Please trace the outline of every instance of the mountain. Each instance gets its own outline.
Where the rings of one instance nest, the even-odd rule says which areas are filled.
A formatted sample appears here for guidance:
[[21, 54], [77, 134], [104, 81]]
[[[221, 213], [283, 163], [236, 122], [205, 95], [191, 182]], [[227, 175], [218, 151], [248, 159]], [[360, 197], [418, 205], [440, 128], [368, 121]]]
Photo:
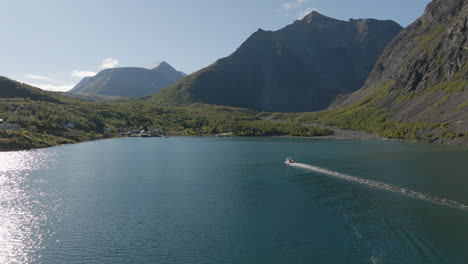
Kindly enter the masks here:
[[377, 59], [389, 41], [401, 31], [402, 27], [392, 21], [380, 21], [372, 19], [364, 19], [341, 21], [324, 16], [314, 11], [304, 18], [278, 31], [265, 31], [260, 29], [252, 35], [232, 54], [197, 72], [186, 77], [173, 86], [163, 90], [154, 97], [155, 102], [185, 104], [194, 102], [287, 112], [312, 111], [326, 108], [337, 95], [349, 93], [361, 88]]
[[[345, 122], [355, 128], [372, 129], [371, 125], [363, 125], [374, 119], [382, 124], [411, 122], [421, 129], [413, 130], [413, 137], [420, 138], [424, 134], [428, 137], [441, 137], [450, 138], [468, 136], [468, 0], [433, 0], [427, 7], [423, 15], [399, 34], [387, 47], [378, 61], [363, 88], [345, 98], [330, 112], [327, 119], [338, 123]], [[382, 125], [375, 125], [383, 129]]]
[[44, 91], [38, 88], [33, 87], [26, 84], [15, 81], [10, 79], [6, 77], [0, 76], [0, 98], [28, 98], [32, 100], [39, 101], [58, 102], [57, 96], [53, 93]]
[[83, 78], [69, 93], [82, 94], [106, 95], [113, 96], [134, 97], [147, 95], [157, 92], [162, 88], [174, 84], [180, 79], [184, 77], [183, 73], [176, 70], [166, 62], [159, 62], [144, 68], [131, 67], [107, 69], [98, 73], [96, 76]]

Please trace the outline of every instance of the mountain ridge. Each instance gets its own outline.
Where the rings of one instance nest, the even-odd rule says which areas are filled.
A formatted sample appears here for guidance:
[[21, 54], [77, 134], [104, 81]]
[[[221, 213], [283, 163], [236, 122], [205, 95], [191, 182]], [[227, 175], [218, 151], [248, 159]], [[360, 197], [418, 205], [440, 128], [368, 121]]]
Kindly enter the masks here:
[[379, 55], [386, 45], [402, 28], [396, 22], [365, 19], [342, 21], [327, 17], [317, 12], [313, 12], [303, 19], [276, 31], [257, 30], [232, 54], [186, 77], [173, 86], [164, 89], [154, 96], [154, 102], [161, 103], [174, 102], [180, 104], [186, 104], [197, 102], [220, 105], [288, 112], [317, 110], [325, 108], [337, 95], [351, 92], [360, 88], [367, 77]]
[[[436, 0], [429, 4], [423, 16], [417, 20], [401, 33], [389, 46], [384, 52], [363, 88], [359, 93], [375, 88], [379, 82], [385, 81], [395, 83], [389, 88], [389, 93], [394, 93], [395, 101], [390, 95], [380, 101], [379, 106], [388, 107], [397, 111], [397, 118], [413, 120], [424, 120], [436, 122], [449, 121], [450, 117], [443, 118], [441, 113], [456, 107], [451, 105], [451, 101], [459, 105], [468, 100], [468, 94], [464, 88], [468, 88], [467, 43], [468, 11], [468, 0], [448, 0], [444, 1]], [[351, 94], [342, 104], [347, 105], [355, 102], [359, 94]], [[451, 82], [455, 87], [451, 91], [443, 92], [443, 87], [436, 87], [450, 85], [446, 82]], [[429, 118], [421, 114], [425, 111], [435, 112], [433, 116], [437, 116], [442, 118]], [[417, 98], [430, 92], [434, 92], [422, 101], [415, 105]], [[440, 112], [435, 109], [428, 110], [427, 107], [440, 102]], [[462, 127], [468, 130], [468, 125]], [[468, 119], [463, 122], [468, 124]], [[441, 103], [440, 100], [448, 100]], [[435, 87], [434, 91], [429, 90]], [[448, 91], [451, 87], [446, 87]]]
[[135, 97], [147, 95], [157, 92], [162, 88], [173, 84], [183, 77], [183, 73], [176, 70], [166, 62], [164, 61], [143, 68], [137, 67], [124, 67], [105, 69], [101, 71], [93, 77], [85, 77], [68, 93], [81, 94], [90, 94], [127, 97]]
[[391, 137], [421, 139], [431, 141], [435, 141], [443, 139], [461, 139], [468, 136], [468, 0], [433, 0], [426, 8], [424, 14], [391, 41], [377, 62], [362, 89], [348, 95], [335, 102], [331, 110], [321, 113], [312, 113], [308, 116], [326, 123], [350, 129], [359, 129]]
[[28, 85], [29, 84], [19, 82], [3, 76], [0, 76], [0, 99], [5, 98], [27, 98], [31, 100], [40, 101], [54, 102], [58, 102], [56, 94], [52, 92], [45, 91], [41, 89]]

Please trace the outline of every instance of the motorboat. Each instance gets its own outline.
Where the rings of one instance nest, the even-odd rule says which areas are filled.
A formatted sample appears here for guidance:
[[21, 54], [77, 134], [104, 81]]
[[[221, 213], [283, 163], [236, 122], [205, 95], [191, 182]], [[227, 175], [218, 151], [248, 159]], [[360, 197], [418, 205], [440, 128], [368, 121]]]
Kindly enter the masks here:
[[285, 161], [285, 164], [290, 165], [293, 163], [295, 163], [295, 162], [291, 157], [287, 157]]

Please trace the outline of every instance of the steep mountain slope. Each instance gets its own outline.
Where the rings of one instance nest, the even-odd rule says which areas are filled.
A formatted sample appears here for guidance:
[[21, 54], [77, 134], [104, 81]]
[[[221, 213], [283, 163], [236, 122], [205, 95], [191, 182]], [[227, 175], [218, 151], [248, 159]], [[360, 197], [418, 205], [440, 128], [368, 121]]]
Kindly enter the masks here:
[[455, 131], [468, 131], [468, 0], [434, 0], [427, 7], [424, 15], [399, 34], [386, 49], [373, 70], [363, 89], [352, 94], [342, 103], [340, 107], [356, 105], [363, 100], [372, 101], [374, 107], [387, 110], [394, 120], [409, 121], [424, 121], [434, 123], [444, 123], [451, 129]]
[[427, 6], [424, 15], [400, 33], [387, 47], [378, 61], [363, 88], [342, 99], [330, 110], [317, 113], [305, 114], [299, 119], [303, 122], [320, 122], [349, 129], [359, 129], [389, 137], [400, 138], [409, 138], [432, 141], [468, 142], [468, 0], [434, 0]]
[[391, 39], [400, 32], [401, 27], [393, 21], [381, 21], [370, 19], [364, 19], [345, 21], [336, 20], [322, 15], [314, 11], [303, 19], [277, 31], [265, 31], [260, 29], [246, 40], [233, 54], [183, 79], [175, 85], [163, 90], [155, 96], [155, 101], [161, 103], [188, 103], [195, 102], [279, 111], [308, 111], [326, 108], [337, 95], [351, 92], [361, 88], [379, 55]]
[[157, 92], [162, 88], [171, 85], [175, 83], [185, 76], [165, 62], [161, 62], [152, 65], [147, 68], [128, 67], [124, 68], [115, 68], [103, 70], [93, 77], [86, 77], [71, 90], [68, 92], [79, 94], [91, 94], [117, 96], [132, 97], [148, 95]]

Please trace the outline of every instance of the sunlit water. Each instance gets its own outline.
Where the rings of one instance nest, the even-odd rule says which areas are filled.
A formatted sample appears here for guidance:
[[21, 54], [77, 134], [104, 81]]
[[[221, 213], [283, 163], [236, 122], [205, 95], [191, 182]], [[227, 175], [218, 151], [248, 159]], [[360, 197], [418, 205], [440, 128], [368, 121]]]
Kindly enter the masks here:
[[[32, 151], [0, 153], [0, 263], [298, 263], [468, 263], [468, 226], [468, 149], [461, 147], [377, 141], [347, 141], [271, 138], [242, 139], [238, 138], [130, 138], [107, 140]], [[299, 162], [293, 166], [286, 166], [283, 159], [290, 155]]]
[[59, 221], [57, 211], [61, 204], [61, 197], [57, 196], [55, 190], [49, 186], [43, 177], [35, 177], [36, 173], [31, 174], [29, 173], [49, 168], [53, 165], [53, 159], [54, 151], [38, 151], [20, 152], [0, 153], [0, 263], [27, 263], [40, 262], [41, 255], [37, 253], [43, 248], [43, 240], [53, 235], [49, 225]]

